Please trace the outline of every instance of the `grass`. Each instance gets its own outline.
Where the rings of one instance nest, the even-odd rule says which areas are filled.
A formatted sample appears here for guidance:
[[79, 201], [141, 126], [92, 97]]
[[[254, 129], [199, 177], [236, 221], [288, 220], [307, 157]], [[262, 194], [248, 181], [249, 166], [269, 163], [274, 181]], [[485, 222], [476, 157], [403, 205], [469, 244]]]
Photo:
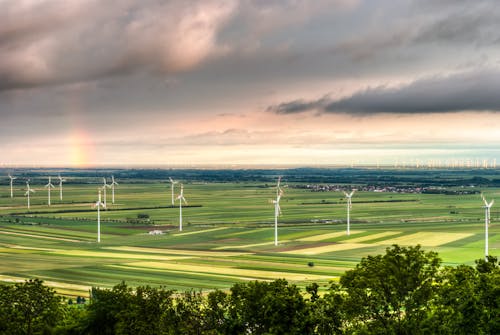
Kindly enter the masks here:
[[[475, 260], [484, 256], [484, 213], [479, 195], [457, 195], [357, 192], [353, 198], [351, 217], [351, 236], [346, 236], [345, 228], [346, 203], [341, 192], [312, 192], [290, 184], [281, 203], [283, 215], [279, 220], [279, 245], [274, 247], [274, 207], [269, 202], [275, 195], [275, 189], [263, 183], [185, 183], [184, 194], [192, 207], [183, 207], [184, 231], [178, 232], [178, 207], [171, 207], [169, 184], [135, 183], [129, 184], [124, 179], [116, 190], [116, 204], [108, 203], [110, 210], [102, 211], [101, 234], [102, 243], [96, 243], [96, 213], [90, 205], [96, 200], [96, 184], [65, 185], [63, 202], [53, 193], [53, 206], [47, 207], [45, 191], [33, 194], [31, 211], [27, 211], [21, 189], [15, 189], [16, 198], [0, 197], [0, 281], [10, 281], [36, 277], [43, 279], [64, 295], [86, 295], [90, 286], [110, 287], [125, 279], [131, 285], [160, 285], [179, 290], [198, 289], [226, 289], [236, 282], [255, 279], [268, 280], [284, 278], [302, 287], [313, 281], [325, 287], [367, 255], [381, 253], [394, 242], [403, 245], [422, 244], [425, 249], [438, 251], [445, 265], [473, 264]], [[489, 242], [491, 254], [497, 254], [500, 249], [499, 211], [493, 208]], [[152, 222], [131, 223], [139, 214], [147, 214]], [[498, 197], [500, 189], [486, 189], [488, 199]], [[164, 235], [149, 236], [149, 230], [162, 230]], [[8, 186], [1, 185], [0, 194], [9, 194]], [[31, 185], [40, 190], [42, 185]]]

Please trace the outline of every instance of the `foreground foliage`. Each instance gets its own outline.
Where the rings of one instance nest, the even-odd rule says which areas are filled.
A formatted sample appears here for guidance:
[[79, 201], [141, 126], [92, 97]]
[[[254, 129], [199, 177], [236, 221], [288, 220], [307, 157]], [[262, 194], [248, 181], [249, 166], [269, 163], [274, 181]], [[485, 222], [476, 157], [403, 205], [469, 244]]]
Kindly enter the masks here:
[[0, 334], [496, 334], [500, 333], [500, 265], [495, 257], [477, 261], [475, 266], [442, 267], [437, 253], [424, 251], [419, 247], [401, 247], [394, 244], [385, 254], [363, 258], [357, 266], [343, 275], [338, 283], [333, 283], [323, 295], [319, 294], [317, 284], [312, 284], [304, 291], [282, 279], [271, 282], [255, 281], [235, 284], [228, 293], [218, 290], [205, 294], [191, 291], [180, 294], [166, 288], [139, 287], [134, 289], [122, 283], [110, 290], [93, 288], [89, 304], [83, 305], [64, 305], [54, 291], [37, 279], [13, 285], [0, 285]]

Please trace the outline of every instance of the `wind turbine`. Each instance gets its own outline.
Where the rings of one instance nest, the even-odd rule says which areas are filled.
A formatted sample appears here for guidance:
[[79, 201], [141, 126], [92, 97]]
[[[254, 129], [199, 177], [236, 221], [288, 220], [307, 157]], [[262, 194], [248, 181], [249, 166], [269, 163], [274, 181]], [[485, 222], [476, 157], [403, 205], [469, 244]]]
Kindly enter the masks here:
[[111, 188], [111, 186], [109, 183], [108, 185], [105, 177], [103, 177], [103, 187], [102, 187], [104, 195], [104, 200], [103, 205], [104, 203], [104, 208], [106, 208], [107, 204], [106, 188]]
[[17, 179], [17, 177], [13, 177], [13, 176], [9, 174], [8, 176], [10, 179], [10, 197], [13, 198], [13, 180]]
[[278, 179], [276, 191], [276, 200], [272, 200], [272, 202], [275, 206], [275, 234], [274, 245], [277, 246], [278, 244], [278, 218], [281, 214], [281, 209], [279, 203], [282, 196], [284, 192], [283, 191], [280, 187], [281, 177], [281, 175]]
[[48, 189], [48, 206], [51, 206], [51, 188], [54, 188], [54, 186], [51, 182], [51, 178], [49, 175], [49, 181], [47, 185], [44, 186]]
[[351, 235], [350, 234], [350, 210], [352, 207], [352, 197], [355, 191], [356, 190], [353, 190], [349, 193], [348, 193], [344, 191], [343, 192], [345, 195], [347, 199], [347, 236]]
[[66, 180], [62, 178], [60, 174], [58, 175], [59, 183], [60, 199], [61, 202], [63, 199], [63, 191], [62, 186], [63, 182], [66, 182]]
[[180, 217], [179, 230], [182, 231], [182, 203], [184, 200], [184, 202], [187, 206], [187, 202], [185, 198], [184, 199], [183, 190], [183, 184], [181, 184], [181, 190], [179, 196], [175, 199], [179, 200]]
[[482, 193], [481, 195], [482, 199], [484, 203], [485, 213], [485, 260], [488, 261], [488, 257], [487, 259], [488, 253], [488, 228], [490, 221], [490, 210], [494, 203], [493, 199], [489, 204], [483, 195]]
[[115, 180], [113, 174], [112, 176], [112, 181], [110, 185], [110, 186], [112, 190], [112, 204], [116, 203], [115, 202], [115, 185], [119, 185]]
[[[101, 191], [99, 187], [98, 190], [98, 200], [94, 205], [93, 207], [96, 208], [97, 206], [97, 220], [98, 218], [97, 225], [97, 242], [100, 243], [100, 207], [106, 208], [106, 206], [101, 200]], [[104, 189], [106, 188], [104, 187], [103, 187]]]
[[172, 206], [176, 205], [175, 204], [174, 199], [174, 185], [178, 183], [178, 181], [174, 181], [170, 176], [169, 179], [169, 180], [171, 184], [171, 193], [172, 197], [171, 198], [172, 202]]
[[26, 190], [25, 196], [27, 196], [28, 204], [28, 211], [30, 208], [30, 193], [34, 193], [35, 191], [35, 190], [30, 188], [29, 182], [29, 178], [26, 182], [27, 188], [27, 192]]

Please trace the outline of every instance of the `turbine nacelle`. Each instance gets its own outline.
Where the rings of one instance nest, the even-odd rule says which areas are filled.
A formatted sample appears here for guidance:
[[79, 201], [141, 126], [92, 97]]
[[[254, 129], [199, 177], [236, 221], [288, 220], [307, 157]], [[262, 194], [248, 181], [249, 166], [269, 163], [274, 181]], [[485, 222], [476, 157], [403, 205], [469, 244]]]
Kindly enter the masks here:
[[49, 177], [49, 181], [48, 184], [47, 184], [43, 187], [50, 188], [54, 188], [54, 186], [51, 182], [51, 177]]
[[107, 181], [105, 177], [103, 177], [103, 190], [105, 187], [110, 188], [111, 188], [111, 184], [107, 184]]
[[485, 206], [482, 208], [488, 208], [488, 209], [492, 207], [494, 203], [494, 198], [489, 204], [482, 193], [481, 196], [481, 197], [483, 201]]
[[183, 190], [183, 184], [181, 184], [181, 190], [179, 196], [176, 197], [176, 201], [177, 200], [183, 201], [186, 205], [188, 204], [185, 198], [184, 199]]
[[98, 201], [97, 201], [93, 204], [93, 208], [102, 207], [102, 208], [106, 208], [106, 206], [101, 200], [101, 189], [103, 188], [98, 188]]

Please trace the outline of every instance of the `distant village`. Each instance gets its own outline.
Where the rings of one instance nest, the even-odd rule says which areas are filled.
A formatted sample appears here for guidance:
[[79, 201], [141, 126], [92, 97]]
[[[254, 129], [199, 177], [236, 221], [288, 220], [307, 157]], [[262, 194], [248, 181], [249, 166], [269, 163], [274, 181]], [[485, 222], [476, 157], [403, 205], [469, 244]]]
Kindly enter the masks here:
[[472, 186], [468, 188], [454, 189], [432, 186], [433, 187], [401, 186], [392, 186], [370, 185], [357, 185], [354, 187], [344, 185], [332, 184], [322, 185], [324, 184], [307, 184], [303, 185], [296, 185], [294, 188], [307, 189], [313, 192], [339, 192], [348, 191], [355, 188], [357, 191], [383, 193], [397, 193], [410, 194], [408, 193], [418, 194], [422, 193], [429, 194], [441, 194], [458, 195], [477, 194], [481, 192]]

